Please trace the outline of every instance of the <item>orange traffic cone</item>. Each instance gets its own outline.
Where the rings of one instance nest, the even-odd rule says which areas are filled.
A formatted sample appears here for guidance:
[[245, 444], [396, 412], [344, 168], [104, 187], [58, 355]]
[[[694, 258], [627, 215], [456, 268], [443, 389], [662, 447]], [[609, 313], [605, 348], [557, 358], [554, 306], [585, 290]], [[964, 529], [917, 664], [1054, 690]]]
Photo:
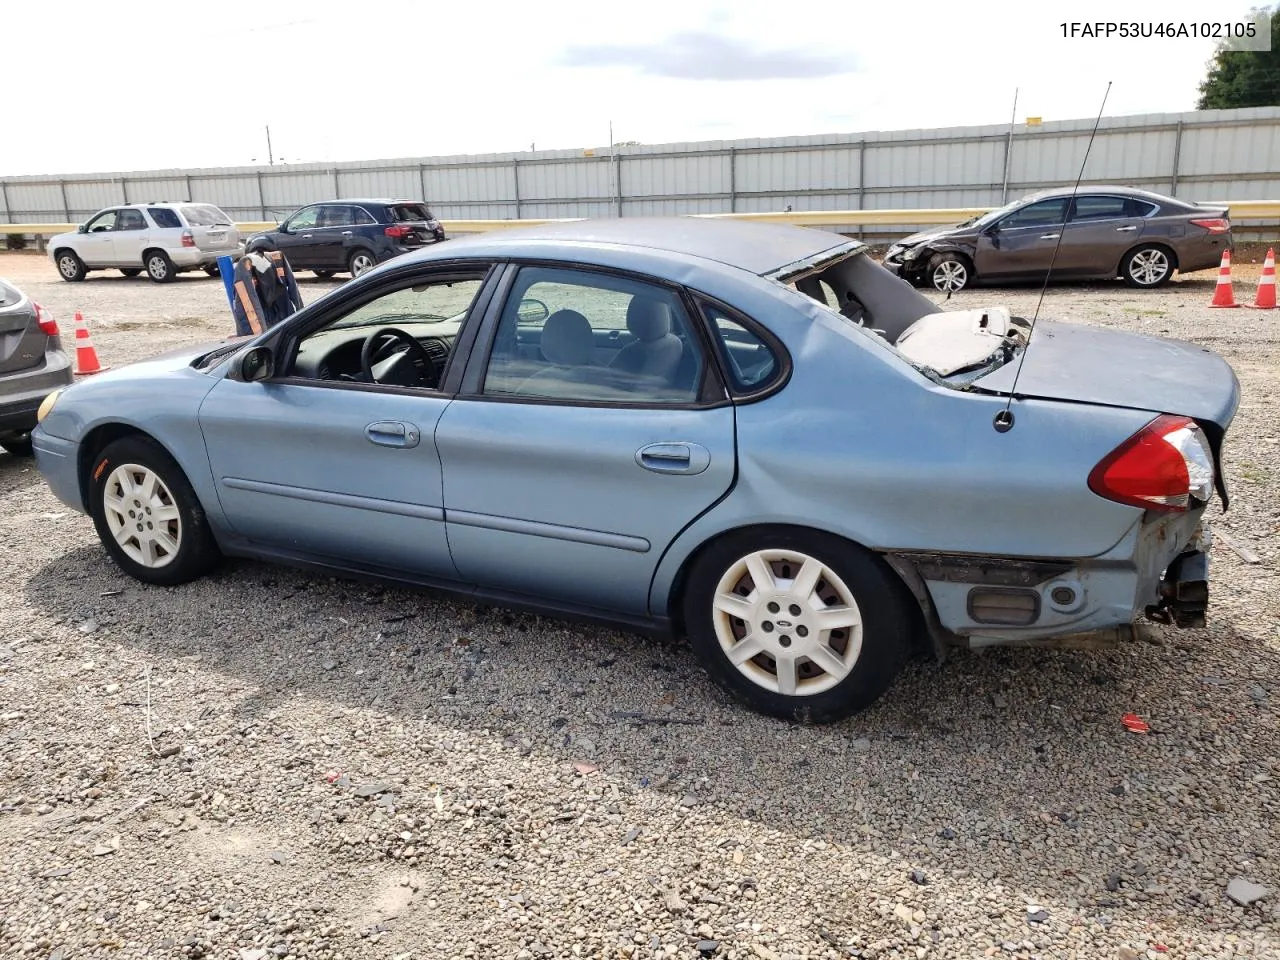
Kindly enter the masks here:
[[1234, 300], [1231, 276], [1230, 249], [1224, 249], [1214, 296], [1209, 307], [1218, 308], [1232, 308], [1240, 306]]
[[101, 365], [86, 324], [80, 312], [76, 311], [74, 315], [75, 324], [76, 364], [75, 374], [79, 376], [99, 373], [109, 368]]
[[1269, 249], [1265, 258], [1262, 273], [1260, 278], [1254, 304], [1247, 305], [1254, 309], [1277, 309], [1276, 279], [1274, 253], [1273, 249]]

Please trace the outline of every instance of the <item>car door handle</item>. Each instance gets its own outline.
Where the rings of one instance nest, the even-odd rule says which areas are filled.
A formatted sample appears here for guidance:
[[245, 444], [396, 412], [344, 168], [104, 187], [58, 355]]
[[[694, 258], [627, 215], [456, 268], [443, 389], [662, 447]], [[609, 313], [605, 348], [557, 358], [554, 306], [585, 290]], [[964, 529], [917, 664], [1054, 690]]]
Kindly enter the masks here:
[[365, 435], [369, 441], [378, 445], [401, 448], [409, 448], [416, 447], [420, 440], [420, 432], [414, 424], [398, 421], [380, 421], [369, 424], [365, 429]]
[[1041, 235], [1038, 239], [1047, 240], [1058, 239], [1060, 236], [1060, 234], [1056, 233]]
[[1134, 231], [1138, 228], [1133, 225], [1129, 225], [1118, 228], [1116, 228], [1116, 232], [1130, 232]]
[[353, 235], [352, 231], [348, 230], [347, 231], [343, 231], [341, 235], [343, 236], [347, 236], [348, 237]]
[[678, 474], [698, 474], [706, 470], [710, 463], [710, 452], [699, 444], [687, 442], [660, 442], [650, 444], [637, 451], [635, 460], [643, 468], [657, 473]]
[[309, 233], [305, 234], [302, 234], [302, 238], [305, 239], [310, 239], [314, 236], [313, 235]]

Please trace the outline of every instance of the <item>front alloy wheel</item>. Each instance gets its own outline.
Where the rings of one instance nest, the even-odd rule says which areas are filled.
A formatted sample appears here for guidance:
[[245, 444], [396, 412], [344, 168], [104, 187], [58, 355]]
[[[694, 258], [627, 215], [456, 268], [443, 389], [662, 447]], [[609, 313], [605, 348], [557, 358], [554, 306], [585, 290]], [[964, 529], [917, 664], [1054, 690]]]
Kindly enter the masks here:
[[932, 286], [940, 292], [957, 292], [968, 286], [971, 280], [971, 271], [967, 262], [954, 254], [942, 254], [934, 257], [929, 265], [929, 276]]
[[913, 622], [905, 586], [880, 559], [842, 538], [816, 531], [784, 527], [760, 527], [725, 536], [709, 545], [693, 564], [683, 595], [681, 613], [691, 646], [713, 679], [753, 709], [775, 716], [824, 722], [841, 719], [868, 707], [889, 687], [906, 658]]

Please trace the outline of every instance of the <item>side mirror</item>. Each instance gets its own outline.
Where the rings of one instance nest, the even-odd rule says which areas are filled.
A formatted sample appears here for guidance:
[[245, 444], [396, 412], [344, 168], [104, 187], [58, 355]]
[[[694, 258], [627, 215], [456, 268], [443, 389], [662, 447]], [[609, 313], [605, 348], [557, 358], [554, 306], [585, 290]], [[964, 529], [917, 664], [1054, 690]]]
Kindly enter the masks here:
[[269, 347], [259, 346], [248, 351], [241, 359], [239, 365], [240, 378], [245, 382], [256, 382], [270, 378], [274, 372], [274, 360], [272, 351]]
[[87, 223], [80, 223], [77, 228], [77, 232], [81, 234], [87, 233]]
[[288, 222], [283, 222], [278, 225], [276, 229], [278, 233], [288, 234], [290, 231]]

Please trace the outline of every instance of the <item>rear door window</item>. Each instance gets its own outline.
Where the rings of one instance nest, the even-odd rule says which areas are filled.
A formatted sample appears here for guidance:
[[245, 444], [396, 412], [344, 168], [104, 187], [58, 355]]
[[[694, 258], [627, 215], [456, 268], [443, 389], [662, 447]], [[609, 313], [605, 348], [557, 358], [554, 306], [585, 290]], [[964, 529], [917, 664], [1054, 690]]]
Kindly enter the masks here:
[[352, 207], [354, 224], [363, 226], [368, 225], [375, 225], [377, 221], [367, 210], [362, 207]]
[[317, 219], [317, 227], [321, 228], [344, 227], [352, 225], [353, 219], [351, 207], [346, 205], [336, 205], [328, 204], [320, 207]]
[[1120, 219], [1130, 215], [1127, 211], [1127, 198], [1111, 196], [1081, 196], [1076, 199], [1075, 208], [1072, 219], [1076, 221], [1111, 219]]
[[118, 216], [116, 229], [121, 231], [144, 230], [147, 226], [145, 219], [141, 211], [136, 209], [124, 209], [119, 212]]

